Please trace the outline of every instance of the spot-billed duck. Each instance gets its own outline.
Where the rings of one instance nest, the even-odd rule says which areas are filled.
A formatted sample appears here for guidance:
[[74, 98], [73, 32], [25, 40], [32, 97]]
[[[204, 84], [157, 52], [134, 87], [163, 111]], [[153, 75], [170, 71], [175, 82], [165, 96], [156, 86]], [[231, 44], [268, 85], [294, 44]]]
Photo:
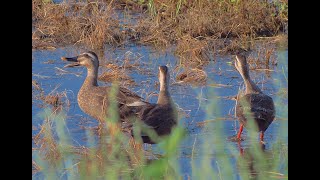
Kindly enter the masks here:
[[[158, 99], [156, 104], [150, 104], [144, 107], [140, 112], [138, 116], [141, 121], [149, 128], [153, 129], [156, 133], [158, 137], [162, 137], [170, 134], [172, 130], [177, 124], [177, 115], [176, 108], [171, 98], [169, 91], [169, 81], [170, 77], [167, 66], [159, 66], [159, 71], [158, 76], [160, 84], [160, 89]], [[141, 136], [144, 143], [153, 144], [158, 142], [153, 140], [149, 136], [142, 134]]]
[[[67, 67], [83, 66], [87, 68], [87, 76], [83, 84], [78, 93], [78, 97], [77, 98], [79, 106], [82, 111], [96, 119], [100, 122], [103, 122], [106, 117], [109, 103], [109, 99], [108, 98], [111, 87], [107, 86], [98, 86], [97, 80], [98, 76], [99, 61], [97, 55], [93, 52], [89, 51], [79, 55], [75, 57], [63, 57], [60, 59], [67, 61], [74, 62], [65, 66]], [[136, 114], [139, 108], [150, 103], [145, 102], [141, 97], [127, 89], [122, 87], [121, 86], [118, 90], [116, 98], [120, 117], [121, 120]]]
[[239, 93], [237, 97], [236, 106], [236, 116], [240, 123], [240, 127], [237, 135], [237, 139], [240, 140], [244, 125], [246, 127], [248, 114], [245, 113], [247, 112], [251, 115], [255, 122], [260, 133], [260, 140], [263, 144], [264, 137], [264, 133], [273, 121], [275, 117], [275, 109], [273, 99], [269, 96], [263, 93], [259, 87], [252, 81], [249, 75], [249, 68], [247, 62], [246, 57], [240, 54], [236, 55], [235, 66], [237, 70], [243, 78], [245, 86], [245, 91], [243, 94]]

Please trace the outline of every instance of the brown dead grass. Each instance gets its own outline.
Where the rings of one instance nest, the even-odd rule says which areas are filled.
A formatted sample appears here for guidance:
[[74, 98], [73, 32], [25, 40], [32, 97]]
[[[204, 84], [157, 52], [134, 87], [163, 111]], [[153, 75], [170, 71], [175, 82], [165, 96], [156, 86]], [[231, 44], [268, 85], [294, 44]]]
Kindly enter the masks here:
[[33, 159], [32, 161], [32, 174], [33, 174], [41, 170], [41, 168]]
[[41, 100], [44, 99], [44, 92], [41, 86], [36, 80], [32, 80], [32, 104], [36, 102], [37, 100]]
[[102, 69], [102, 73], [98, 78], [98, 80], [109, 83], [111, 83], [115, 81], [119, 82], [120, 86], [124, 86], [126, 87], [131, 86], [135, 86], [137, 85], [133, 78], [129, 75], [134, 71], [140, 74], [150, 74], [151, 71], [149, 66], [146, 62], [142, 62], [141, 60], [143, 56], [137, 52], [126, 51], [123, 55], [122, 55], [118, 57], [115, 59], [105, 59], [107, 63], [101, 65], [103, 70]]
[[207, 41], [203, 40], [199, 40], [190, 36], [191, 35], [189, 35], [182, 37], [179, 42], [178, 40], [177, 46], [175, 51], [177, 56], [179, 57], [180, 63], [181, 64], [188, 64], [189, 67], [198, 68], [208, 64], [210, 60], [210, 55], [211, 49], [210, 49]]
[[276, 50], [275, 47], [271, 48], [270, 47], [268, 48], [259, 47], [257, 51], [257, 55], [255, 59], [249, 57], [248, 62], [250, 63], [248, 64], [253, 64], [255, 65], [255, 69], [270, 69], [270, 66], [273, 66], [277, 64], [276, 58], [274, 55]]
[[120, 85], [123, 86], [132, 86], [136, 85], [135, 81], [127, 74], [126, 73], [122, 68], [121, 70], [113, 71], [107, 71], [101, 74], [98, 78], [98, 80], [105, 82], [111, 83], [115, 81], [121, 82], [120, 83]]
[[41, 86], [36, 80], [32, 80], [32, 101], [33, 105], [35, 103], [39, 106], [37, 107], [43, 108], [48, 107], [48, 106], [52, 108], [53, 112], [59, 112], [63, 109], [67, 111], [70, 106], [70, 101], [69, 99], [66, 91], [59, 92], [55, 92], [55, 90], [54, 89], [52, 93], [46, 94]]
[[[254, 41], [263, 39], [264, 41], [280, 43], [286, 41], [287, 36], [278, 36], [287, 33], [288, 17], [288, 1], [276, 0], [271, 2], [255, 0], [239, 1], [224, 0], [220, 1], [182, 1], [164, 0], [144, 1], [122, 0], [117, 1], [111, 0], [93, 0], [89, 2], [78, 2], [71, 0], [59, 4], [51, 3], [45, 3], [41, 0], [32, 0], [32, 9], [33, 29], [32, 36], [34, 49], [54, 49], [61, 45], [84, 45], [92, 49], [104, 49], [105, 45], [117, 46], [132, 43], [143, 45], [150, 45], [157, 48], [163, 48], [174, 47], [175, 54], [180, 58], [179, 64], [184, 64], [192, 68], [198, 68], [206, 64], [218, 54], [236, 54], [240, 49], [255, 50]], [[139, 18], [136, 24], [130, 21], [122, 21], [118, 16], [118, 11], [125, 13], [139, 13]], [[261, 52], [259, 59], [265, 59], [271, 64], [275, 63], [270, 58], [270, 52]], [[118, 77], [115, 71], [110, 77], [131, 83], [128, 77]], [[111, 78], [100, 78], [104, 81], [109, 82]], [[263, 63], [255, 62], [261, 64], [256, 68], [262, 68]]]
[[[117, 45], [121, 44], [124, 39], [123, 33], [120, 30], [120, 26], [117, 20], [117, 15], [112, 7], [112, 0], [110, 4], [104, 2], [96, 1], [88, 3], [77, 3], [73, 0], [70, 0], [66, 3], [57, 4], [53, 3], [45, 3], [40, 0], [32, 0], [32, 11], [33, 27], [34, 29], [32, 35], [33, 41], [37, 41], [48, 42], [58, 44], [83, 44], [93, 49], [103, 48], [105, 44], [110, 44]], [[37, 48], [35, 43], [33, 43], [35, 47], [33, 48]]]
[[[34, 151], [38, 154], [42, 161], [48, 162], [50, 167], [54, 167], [60, 164], [68, 155], [72, 154], [74, 162], [73, 167], [78, 168], [80, 172], [85, 172], [88, 177], [104, 175], [109, 169], [117, 170], [119, 174], [131, 172], [135, 166], [140, 166], [146, 164], [146, 160], [143, 156], [144, 151], [140, 148], [132, 147], [130, 145], [131, 139], [123, 137], [121, 138], [121, 133], [119, 128], [110, 129], [110, 124], [106, 126], [101, 124], [98, 128], [102, 128], [101, 132], [106, 132], [103, 134], [98, 134], [97, 145], [93, 147], [76, 146], [61, 144], [59, 142], [55, 137], [55, 133], [54, 122], [50, 118], [46, 118], [39, 132], [32, 138], [35, 145]], [[37, 162], [32, 160], [33, 174], [48, 167], [41, 168]], [[120, 160], [122, 162], [121, 169], [117, 168]], [[96, 133], [88, 130], [92, 132], [92, 137]], [[107, 133], [109, 137], [106, 137]]]
[[203, 70], [196, 68], [192, 68], [194, 69], [187, 69], [179, 73], [176, 77], [177, 82], [179, 83], [181, 82], [186, 83], [197, 86], [201, 85], [205, 85], [207, 82], [207, 73]]
[[44, 100], [44, 102], [51, 105], [56, 108], [62, 105], [61, 98], [60, 100], [60, 95], [58, 94], [54, 94], [56, 95], [47, 95]]
[[[272, 37], [286, 30], [288, 18], [287, 15], [287, 1], [275, 1], [271, 4], [264, 1], [253, 0], [232, 2], [227, 0], [221, 1], [177, 1], [167, 0], [143, 1], [121, 0], [117, 1], [109, 0], [100, 1], [96, 0], [84, 3], [80, 3], [73, 0], [58, 4], [52, 3], [45, 3], [41, 0], [32, 0], [33, 38], [34, 41], [76, 44], [83, 44], [93, 48], [103, 48], [105, 44], [119, 45], [123, 43], [126, 38], [134, 42], [166, 47], [173, 44], [178, 44], [185, 43], [185, 37], [190, 40], [191, 38], [202, 39], [221, 39], [232, 38], [244, 40], [260, 37]], [[144, 14], [136, 25], [127, 24], [121, 25], [115, 11], [119, 9]], [[189, 42], [194, 45], [194, 41]], [[34, 48], [38, 45], [35, 43]], [[210, 48], [207, 43], [206, 47]]]
[[[269, 68], [268, 64], [276, 64], [270, 55], [274, 50], [267, 49], [266, 52], [262, 49], [255, 45], [255, 40], [262, 40], [268, 42], [283, 42], [287, 40], [287, 35], [281, 35], [286, 33], [287, 19], [287, 9], [280, 11], [278, 7], [274, 4], [263, 1], [250, 0], [246, 1], [239, 1], [235, 4], [230, 1], [182, 1], [181, 5], [178, 9], [179, 1], [162, 0], [164, 1], [154, 1], [154, 6], [155, 12], [148, 9], [149, 13], [145, 18], [141, 18], [139, 22], [133, 27], [135, 34], [135, 41], [141, 44], [151, 45], [157, 47], [169, 47], [176, 44], [175, 53], [179, 58], [179, 64], [192, 68], [200, 68], [211, 60], [215, 60], [215, 55], [235, 54], [243, 50], [250, 51], [259, 51], [258, 59], [256, 68]], [[287, 1], [281, 2], [287, 6]]]
[[154, 12], [148, 11], [153, 15], [150, 17], [141, 19], [135, 28], [136, 32], [140, 35], [140, 42], [143, 43], [166, 45], [183, 41], [183, 37], [187, 36], [187, 35], [193, 38], [202, 38], [209, 37], [214, 39], [233, 38], [238, 38], [243, 39], [247, 37], [254, 38], [264, 36], [274, 36], [283, 31], [287, 22], [286, 12], [280, 12], [275, 5], [264, 1], [248, 0], [250, 1], [239, 1], [235, 3], [228, 1], [213, 1], [209, 2], [205, 1], [182, 1], [183, 3], [179, 7], [179, 1], [164, 0], [162, 1], [154, 1]]
[[58, 161], [61, 157], [61, 153], [58, 147], [58, 144], [56, 140], [54, 139], [53, 134], [52, 127], [52, 123], [48, 117], [41, 126], [41, 129], [38, 134], [33, 137], [33, 141], [44, 159], [53, 164]]
[[67, 111], [70, 106], [70, 101], [67, 95], [66, 91], [61, 91], [63, 92], [55, 92], [50, 93], [42, 98], [42, 99], [44, 103], [51, 106], [54, 113], [55, 112], [59, 112], [63, 109]]
[[39, 84], [36, 80], [32, 80], [32, 86], [33, 90], [38, 91], [42, 91], [42, 89]]

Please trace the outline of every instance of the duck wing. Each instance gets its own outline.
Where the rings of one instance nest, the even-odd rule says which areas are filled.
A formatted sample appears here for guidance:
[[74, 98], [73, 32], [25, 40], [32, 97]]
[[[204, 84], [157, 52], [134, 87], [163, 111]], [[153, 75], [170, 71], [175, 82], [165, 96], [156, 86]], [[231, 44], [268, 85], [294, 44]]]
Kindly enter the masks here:
[[[149, 103], [145, 101], [139, 96], [135, 93], [125, 88], [121, 87], [120, 87], [117, 93], [118, 93], [116, 97], [116, 102], [118, 106], [118, 110], [121, 122], [128, 121], [129, 117], [136, 116], [137, 116], [137, 114], [145, 105], [149, 104]], [[105, 114], [108, 110], [109, 105], [110, 103], [109, 94], [111, 90], [111, 87], [94, 87], [87, 96], [93, 96], [95, 100], [95, 102], [90, 102], [90, 104], [101, 104], [102, 106], [101, 112]], [[97, 111], [97, 109], [96, 108], [91, 111]]]
[[247, 112], [251, 113], [253, 117], [258, 124], [259, 131], [265, 131], [272, 122], [274, 120], [275, 114], [275, 110], [274, 103], [271, 97], [261, 93], [259, 94], [247, 94], [241, 97], [237, 100], [236, 111], [236, 116], [238, 117], [239, 121], [245, 124], [246, 124], [247, 119], [245, 116], [245, 112]]
[[149, 104], [149, 103], [143, 100], [140, 96], [133, 92], [123, 87], [121, 87], [119, 88], [119, 92], [117, 98], [117, 99], [120, 104], [125, 104], [127, 106], [143, 106]]
[[171, 130], [177, 123], [177, 119], [176, 114], [173, 107], [169, 104], [168, 105], [164, 105], [154, 104], [156, 105], [151, 105], [147, 106], [140, 112], [139, 117], [144, 124], [153, 129], [154, 129], [159, 136], [170, 134]]

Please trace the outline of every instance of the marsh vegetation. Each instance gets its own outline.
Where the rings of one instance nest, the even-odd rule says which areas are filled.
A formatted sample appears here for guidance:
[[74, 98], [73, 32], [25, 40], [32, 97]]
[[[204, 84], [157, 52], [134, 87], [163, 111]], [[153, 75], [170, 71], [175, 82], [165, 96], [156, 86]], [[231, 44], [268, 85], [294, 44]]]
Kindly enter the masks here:
[[[288, 73], [287, 39], [288, 25], [288, 0], [263, 1], [251, 0], [246, 1], [228, 0], [205, 1], [173, 0], [117, 0], [95, 0], [85, 1], [67, 0], [59, 2], [40, 0], [32, 0], [32, 49], [33, 53], [32, 66], [32, 178], [38, 179], [204, 179], [209, 177], [213, 179], [288, 179]], [[170, 89], [172, 97], [178, 107], [179, 125], [168, 139], [157, 145], [144, 145], [142, 149], [130, 146], [130, 139], [116, 128], [111, 138], [109, 131], [117, 120], [115, 107], [111, 106], [108, 112], [114, 115], [107, 117], [105, 126], [98, 126], [96, 120], [89, 117], [79, 109], [76, 96], [86, 74], [84, 69], [63, 69], [65, 63], [60, 60], [61, 56], [74, 55], [89, 49], [94, 50], [98, 55], [100, 60], [99, 85], [108, 85], [116, 84], [127, 87], [150, 102], [156, 102], [159, 85], [157, 78], [158, 65], [168, 65], [170, 72]], [[265, 146], [261, 146], [254, 131], [245, 131], [243, 143], [228, 142], [228, 136], [236, 134], [239, 125], [234, 115], [235, 99], [238, 92], [243, 86], [243, 82], [233, 66], [233, 54], [246, 51], [252, 77], [259, 87], [274, 99], [277, 114], [275, 120], [266, 132]]]

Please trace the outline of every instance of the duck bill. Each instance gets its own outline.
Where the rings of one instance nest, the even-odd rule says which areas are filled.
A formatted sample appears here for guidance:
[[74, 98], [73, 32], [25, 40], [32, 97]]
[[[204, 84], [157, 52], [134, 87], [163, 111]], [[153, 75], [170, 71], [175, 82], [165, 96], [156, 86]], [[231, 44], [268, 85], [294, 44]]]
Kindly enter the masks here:
[[77, 55], [76, 57], [62, 57], [60, 58], [64, 61], [74, 62], [65, 66], [64, 67], [64, 68], [69, 67], [81, 66], [80, 65], [80, 64], [77, 59], [78, 59]]
[[234, 56], [233, 65], [233, 66], [236, 70], [239, 63], [238, 60], [238, 57], [236, 56]]

